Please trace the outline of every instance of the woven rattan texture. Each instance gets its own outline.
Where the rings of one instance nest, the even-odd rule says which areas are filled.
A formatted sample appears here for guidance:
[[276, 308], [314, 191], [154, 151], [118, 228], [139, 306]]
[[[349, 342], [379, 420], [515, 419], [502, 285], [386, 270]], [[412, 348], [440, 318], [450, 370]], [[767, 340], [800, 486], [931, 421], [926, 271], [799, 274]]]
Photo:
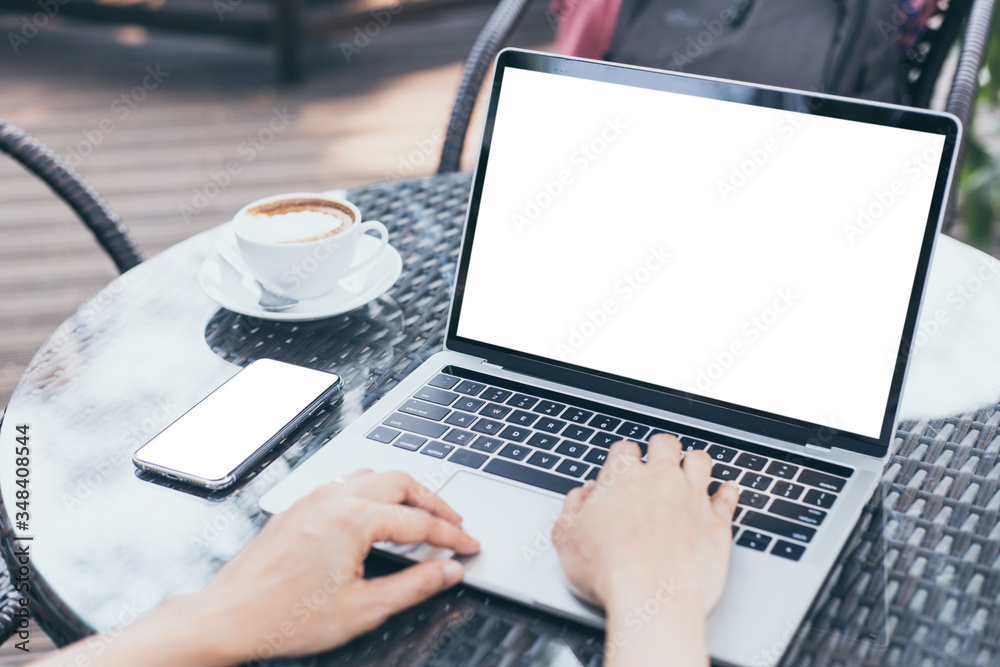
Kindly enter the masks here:
[[899, 427], [879, 491], [872, 500], [809, 615], [809, 632], [803, 632], [784, 662], [789, 665], [811, 664], [998, 665], [1000, 570], [1000, 527], [998, 523], [1000, 467], [998, 463], [1000, 411], [994, 407], [948, 419], [904, 423]]

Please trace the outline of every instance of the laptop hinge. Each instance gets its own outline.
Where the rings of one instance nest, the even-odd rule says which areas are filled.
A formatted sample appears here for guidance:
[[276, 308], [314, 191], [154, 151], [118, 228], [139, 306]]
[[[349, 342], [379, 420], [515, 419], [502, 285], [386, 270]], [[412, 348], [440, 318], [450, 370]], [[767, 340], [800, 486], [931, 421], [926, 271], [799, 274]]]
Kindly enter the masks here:
[[486, 368], [491, 369], [501, 370], [502, 366], [494, 364], [491, 363], [485, 360], [481, 360], [481, 365]]

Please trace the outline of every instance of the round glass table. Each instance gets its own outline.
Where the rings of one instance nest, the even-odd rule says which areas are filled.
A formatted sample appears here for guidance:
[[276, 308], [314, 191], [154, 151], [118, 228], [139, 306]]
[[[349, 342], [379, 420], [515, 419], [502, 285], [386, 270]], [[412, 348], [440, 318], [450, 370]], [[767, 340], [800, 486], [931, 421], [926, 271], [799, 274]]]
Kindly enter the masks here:
[[[31, 550], [31, 605], [38, 621], [60, 644], [97, 631], [114, 633], [177, 592], [197, 590], [254, 536], [265, 520], [256, 503], [263, 494], [441, 346], [470, 184], [468, 173], [369, 185], [347, 193], [369, 219], [383, 220], [404, 263], [402, 277], [385, 295], [354, 311], [311, 322], [270, 321], [223, 310], [198, 287], [199, 268], [230, 229], [226, 224], [182, 242], [116, 279], [59, 327], [34, 358], [15, 391], [0, 428], [0, 487], [3, 491], [2, 541], [9, 563], [15, 548]], [[921, 318], [899, 426], [881, 484], [801, 628], [792, 629], [761, 665], [785, 655], [783, 663], [992, 664], [998, 659], [1000, 567], [998, 399], [1000, 395], [1000, 262], [952, 239], [940, 237]], [[339, 373], [346, 383], [343, 402], [314, 416], [308, 427], [227, 492], [196, 493], [135, 471], [130, 456], [143, 443], [246, 364], [262, 356]], [[391, 619], [376, 630], [329, 654], [280, 663], [284, 665], [593, 665], [601, 661], [602, 637], [597, 631], [461, 586]], [[27, 478], [27, 520], [18, 517], [17, 480]], [[15, 455], [18, 437], [25, 437], [30, 453], [25, 462]], [[395, 566], [372, 557], [373, 574]]]

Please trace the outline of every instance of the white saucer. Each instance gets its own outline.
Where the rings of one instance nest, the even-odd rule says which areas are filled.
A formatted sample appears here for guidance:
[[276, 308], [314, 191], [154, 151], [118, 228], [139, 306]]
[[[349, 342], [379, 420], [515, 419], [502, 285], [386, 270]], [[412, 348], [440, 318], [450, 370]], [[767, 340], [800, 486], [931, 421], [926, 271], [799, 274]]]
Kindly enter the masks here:
[[[353, 310], [379, 297], [392, 287], [402, 273], [402, 258], [396, 249], [388, 244], [377, 260], [341, 280], [333, 291], [320, 297], [301, 301], [288, 309], [278, 312], [264, 310], [259, 305], [260, 292], [253, 281], [235, 269], [215, 251], [202, 264], [199, 271], [198, 282], [205, 293], [224, 308], [244, 315], [279, 321], [306, 321], [326, 318]], [[379, 239], [366, 235], [361, 238], [359, 252], [364, 257], [365, 247], [379, 244]], [[235, 248], [235, 239], [219, 241], [231, 245]]]

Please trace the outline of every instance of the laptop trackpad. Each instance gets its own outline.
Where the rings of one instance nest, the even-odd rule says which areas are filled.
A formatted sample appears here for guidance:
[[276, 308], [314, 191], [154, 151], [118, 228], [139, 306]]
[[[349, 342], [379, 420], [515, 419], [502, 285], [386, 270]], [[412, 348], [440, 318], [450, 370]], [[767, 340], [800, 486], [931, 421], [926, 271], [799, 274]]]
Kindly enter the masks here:
[[[565, 587], [550, 534], [551, 528], [562, 509], [563, 500], [501, 481], [466, 472], [458, 472], [437, 493], [464, 518], [463, 529], [482, 543], [481, 553], [466, 560], [467, 583], [494, 590], [509, 589], [513, 597], [524, 598], [526, 578], [534, 579], [535, 572], [550, 585]], [[424, 560], [431, 557], [451, 555], [451, 552], [423, 545], [408, 554], [411, 559]], [[520, 589], [521, 595], [512, 594]]]

